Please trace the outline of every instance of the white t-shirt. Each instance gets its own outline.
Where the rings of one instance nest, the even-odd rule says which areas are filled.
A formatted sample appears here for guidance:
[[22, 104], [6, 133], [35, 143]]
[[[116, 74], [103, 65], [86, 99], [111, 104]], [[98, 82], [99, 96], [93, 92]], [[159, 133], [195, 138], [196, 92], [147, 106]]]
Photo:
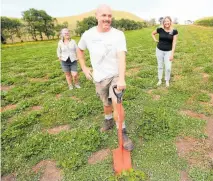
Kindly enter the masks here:
[[72, 63], [73, 61], [77, 60], [77, 56], [76, 52], [77, 48], [77, 44], [76, 44], [75, 40], [71, 39], [73, 40], [70, 40], [68, 44], [63, 44], [65, 43], [61, 40], [58, 42], [57, 55], [60, 59], [61, 58], [62, 61], [66, 61], [68, 58], [69, 56]]
[[126, 44], [126, 40], [123, 32], [114, 28], [111, 28], [110, 31], [106, 32], [98, 32], [97, 27], [93, 27], [84, 33], [81, 38], [78, 44], [78, 47], [82, 50], [88, 49], [90, 54], [90, 58], [93, 69], [93, 78], [95, 82], [99, 82], [107, 78], [109, 78], [119, 74], [118, 65], [118, 61], [117, 52], [125, 51], [126, 52], [127, 51]]

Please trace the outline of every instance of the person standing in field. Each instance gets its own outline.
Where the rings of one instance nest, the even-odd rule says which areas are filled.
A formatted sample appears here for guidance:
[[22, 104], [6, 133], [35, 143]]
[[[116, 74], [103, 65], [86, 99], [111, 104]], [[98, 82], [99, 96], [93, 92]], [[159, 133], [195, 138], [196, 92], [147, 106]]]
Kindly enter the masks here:
[[62, 69], [65, 74], [66, 80], [68, 84], [69, 90], [72, 90], [73, 88], [72, 80], [73, 78], [74, 86], [77, 88], [81, 88], [79, 84], [78, 78], [77, 67], [77, 45], [75, 41], [76, 40], [71, 39], [69, 30], [66, 28], [65, 28], [61, 30], [61, 39], [58, 43], [57, 54], [59, 60], [61, 64]]
[[[116, 106], [117, 102], [117, 99], [113, 92], [113, 86], [116, 85], [119, 92], [126, 88], [125, 76], [126, 64], [126, 52], [127, 52], [125, 36], [123, 32], [111, 27], [112, 17], [112, 12], [111, 8], [107, 5], [100, 5], [96, 11], [96, 18], [98, 22], [98, 25], [86, 31], [82, 36], [78, 44], [78, 56], [81, 67], [87, 79], [94, 81], [96, 88], [96, 92], [99, 97], [103, 103], [105, 118], [101, 131], [106, 131], [113, 128], [115, 121], [118, 129], [118, 111]], [[125, 122], [124, 121], [122, 127], [123, 143], [123, 148], [129, 151], [133, 150], [133, 145], [132, 141], [128, 138], [126, 129]], [[85, 61], [84, 52], [87, 48], [89, 51], [91, 64], [93, 69], [93, 73], [90, 67], [86, 67]], [[124, 109], [122, 106], [122, 111], [124, 114]]]
[[[158, 28], [152, 32], [152, 37], [157, 44], [156, 50], [156, 54], [158, 66], [158, 81], [157, 86], [161, 85], [162, 83], [163, 69], [165, 64], [165, 75], [166, 87], [169, 87], [169, 84], [171, 72], [172, 62], [174, 58], [174, 56], [176, 45], [178, 33], [178, 31], [172, 27], [172, 21], [170, 17], [168, 16], [166, 16], [162, 21], [162, 27]], [[157, 40], [155, 36], [157, 34], [159, 34], [159, 41]]]

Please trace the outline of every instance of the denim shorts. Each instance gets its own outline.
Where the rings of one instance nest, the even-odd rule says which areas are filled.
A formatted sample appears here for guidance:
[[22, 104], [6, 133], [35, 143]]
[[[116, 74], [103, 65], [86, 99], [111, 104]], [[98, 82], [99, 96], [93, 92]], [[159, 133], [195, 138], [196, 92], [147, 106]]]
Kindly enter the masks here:
[[61, 65], [63, 72], [77, 72], [77, 61], [75, 60], [74, 62], [68, 61], [61, 61]]

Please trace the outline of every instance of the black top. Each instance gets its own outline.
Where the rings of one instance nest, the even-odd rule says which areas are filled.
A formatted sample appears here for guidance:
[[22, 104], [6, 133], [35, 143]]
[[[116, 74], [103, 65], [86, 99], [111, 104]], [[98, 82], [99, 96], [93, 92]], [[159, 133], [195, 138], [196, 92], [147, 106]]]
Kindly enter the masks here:
[[159, 35], [159, 41], [157, 45], [158, 49], [162, 50], [163, 51], [171, 51], [172, 49], [173, 36], [178, 34], [178, 31], [175, 29], [171, 30], [170, 32], [166, 32], [163, 28], [157, 28], [157, 30], [156, 30]]

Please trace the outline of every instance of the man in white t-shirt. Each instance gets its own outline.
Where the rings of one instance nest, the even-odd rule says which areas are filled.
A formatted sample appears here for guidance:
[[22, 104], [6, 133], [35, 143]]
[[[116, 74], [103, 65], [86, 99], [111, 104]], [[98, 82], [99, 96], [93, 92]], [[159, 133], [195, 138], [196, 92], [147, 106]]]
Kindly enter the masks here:
[[[102, 126], [101, 131], [106, 131], [114, 127], [114, 123], [112, 114], [112, 110], [114, 110], [114, 118], [116, 122], [118, 116], [116, 104], [117, 104], [117, 99], [113, 92], [112, 86], [117, 85], [118, 91], [123, 91], [126, 87], [125, 79], [126, 59], [126, 40], [123, 32], [111, 27], [112, 16], [112, 12], [110, 7], [106, 5], [100, 5], [97, 9], [96, 14], [96, 18], [98, 22], [98, 25], [86, 31], [82, 36], [78, 44], [78, 54], [79, 62], [84, 73], [87, 79], [93, 80], [96, 86], [96, 92], [102, 101], [104, 106], [105, 118], [103, 128]], [[126, 150], [131, 151], [133, 148], [133, 144], [126, 134], [125, 121], [122, 126], [123, 140], [123, 145]], [[89, 50], [91, 64], [94, 72], [88, 67], [85, 64], [84, 50]], [[122, 110], [123, 114], [124, 112], [123, 106]]]

